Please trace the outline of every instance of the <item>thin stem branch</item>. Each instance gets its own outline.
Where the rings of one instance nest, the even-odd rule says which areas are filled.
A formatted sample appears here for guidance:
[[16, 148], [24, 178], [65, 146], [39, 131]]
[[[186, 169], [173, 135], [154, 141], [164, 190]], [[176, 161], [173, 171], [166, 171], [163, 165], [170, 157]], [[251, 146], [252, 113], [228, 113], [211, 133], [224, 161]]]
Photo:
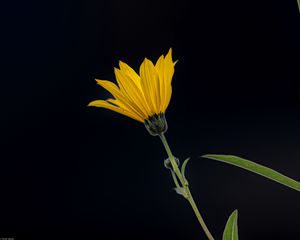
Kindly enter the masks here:
[[175, 175], [174, 171], [171, 170], [172, 177], [175, 184], [177, 188], [180, 188], [180, 186], [177, 179], [176, 174]]
[[[206, 225], [198, 209], [190, 191], [187, 180], [183, 177], [176, 162], [175, 158], [168, 144], [164, 134], [163, 133], [159, 135], [159, 136], [164, 146], [167, 153], [173, 169], [173, 173], [172, 176], [175, 183], [176, 187], [178, 187], [178, 182], [176, 178], [177, 177], [185, 191], [186, 195], [185, 198], [187, 199], [191, 206], [198, 220], [206, 235], [209, 240], [214, 240], [213, 236], [212, 235]], [[175, 177], [174, 173], [176, 174]]]

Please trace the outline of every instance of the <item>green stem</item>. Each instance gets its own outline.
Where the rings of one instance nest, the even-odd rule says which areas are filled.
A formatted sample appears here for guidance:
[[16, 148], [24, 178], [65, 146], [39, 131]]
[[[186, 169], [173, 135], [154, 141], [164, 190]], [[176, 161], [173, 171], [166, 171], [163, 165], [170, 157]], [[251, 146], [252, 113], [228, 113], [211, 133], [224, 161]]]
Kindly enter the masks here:
[[164, 146], [167, 153], [172, 166], [173, 170], [176, 175], [176, 176], [175, 177], [173, 173], [173, 179], [175, 183], [175, 184], [178, 188], [178, 183], [176, 177], [178, 178], [180, 182], [186, 193], [186, 198], [190, 204], [198, 220], [206, 235], [209, 240], [214, 240], [214, 239], [207, 227], [197, 207], [195, 202], [189, 189], [187, 180], [183, 177], [176, 162], [175, 158], [171, 151], [164, 134], [163, 133], [159, 135], [159, 136]]
[[176, 187], [179, 188], [181, 187], [178, 182], [176, 175], [173, 170], [172, 172], [171, 170], [171, 174]]

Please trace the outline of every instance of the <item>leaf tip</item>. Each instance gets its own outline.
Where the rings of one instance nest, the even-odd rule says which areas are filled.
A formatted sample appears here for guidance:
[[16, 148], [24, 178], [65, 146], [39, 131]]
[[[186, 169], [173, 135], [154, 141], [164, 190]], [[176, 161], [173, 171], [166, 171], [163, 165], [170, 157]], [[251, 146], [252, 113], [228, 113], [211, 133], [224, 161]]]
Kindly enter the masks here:
[[232, 214], [233, 216], [238, 217], [238, 211], [239, 210], [235, 209]]

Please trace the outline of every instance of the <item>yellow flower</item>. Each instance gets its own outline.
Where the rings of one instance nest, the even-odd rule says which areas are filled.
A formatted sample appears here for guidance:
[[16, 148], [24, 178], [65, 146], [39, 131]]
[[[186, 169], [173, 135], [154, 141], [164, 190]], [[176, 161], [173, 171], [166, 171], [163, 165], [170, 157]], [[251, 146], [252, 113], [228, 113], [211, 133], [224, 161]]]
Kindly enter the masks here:
[[114, 98], [110, 98], [106, 100], [96, 100], [89, 103], [88, 106], [102, 107], [122, 114], [146, 124], [155, 119], [160, 121], [164, 119], [164, 114], [170, 102], [172, 91], [171, 83], [174, 72], [174, 67], [176, 63], [172, 59], [172, 49], [170, 49], [166, 56], [162, 55], [157, 61], [155, 65], [149, 60], [145, 58], [139, 69], [139, 75], [129, 66], [126, 63], [119, 61], [119, 68], [114, 68], [115, 77], [117, 81], [117, 85], [109, 81], [96, 79], [97, 83], [111, 93]]

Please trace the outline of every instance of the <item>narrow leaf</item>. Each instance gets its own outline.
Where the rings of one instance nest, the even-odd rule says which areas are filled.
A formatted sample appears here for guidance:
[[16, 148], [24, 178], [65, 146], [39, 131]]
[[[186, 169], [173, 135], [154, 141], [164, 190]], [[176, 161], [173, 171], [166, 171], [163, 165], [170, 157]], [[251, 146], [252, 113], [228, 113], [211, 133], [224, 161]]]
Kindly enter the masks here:
[[229, 217], [226, 224], [223, 234], [223, 240], [238, 240], [238, 228], [237, 224], [238, 212], [236, 209]]
[[185, 179], [186, 179], [185, 174], [185, 169], [187, 164], [190, 159], [190, 157], [186, 159], [185, 159], [181, 167], [181, 172], [184, 178]]
[[236, 156], [228, 155], [219, 155], [209, 154], [207, 155], [203, 155], [202, 157], [206, 158], [223, 162], [229, 164], [248, 170], [265, 177], [277, 182], [281, 184], [296, 190], [300, 192], [300, 183], [276, 171], [264, 166], [245, 159]]
[[300, 0], [297, 0], [299, 10], [300, 12]]

